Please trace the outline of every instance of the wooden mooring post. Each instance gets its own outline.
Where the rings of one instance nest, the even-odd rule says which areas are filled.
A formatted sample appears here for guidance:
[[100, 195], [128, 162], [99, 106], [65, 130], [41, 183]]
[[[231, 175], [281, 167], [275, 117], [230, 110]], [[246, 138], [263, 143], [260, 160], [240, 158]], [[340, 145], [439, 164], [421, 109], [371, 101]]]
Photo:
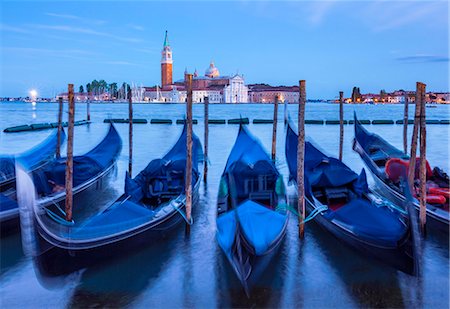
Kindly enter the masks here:
[[58, 101], [59, 105], [58, 110], [58, 120], [57, 137], [56, 154], [56, 158], [58, 158], [58, 160], [61, 156], [61, 142], [62, 124], [63, 104], [63, 98], [59, 96]]
[[132, 97], [130, 93], [128, 98], [129, 104], [128, 103], [129, 110], [129, 158], [128, 169], [130, 177], [132, 177], [132, 169], [133, 145], [133, 114]]
[[405, 91], [404, 100], [404, 108], [403, 127], [403, 144], [404, 152], [406, 155], [408, 150], [407, 145], [407, 141], [408, 123], [408, 115], [409, 111], [408, 110], [409, 106], [408, 97], [407, 93]]
[[272, 160], [275, 161], [276, 157], [276, 142], [277, 128], [278, 110], [279, 94], [275, 95], [274, 104], [273, 124], [272, 144], [272, 153], [271, 151]]
[[207, 95], [204, 99], [204, 182], [207, 182], [208, 164], [208, 147], [209, 131], [209, 127], [208, 123], [209, 119], [209, 98]]
[[420, 106], [421, 96], [420, 92], [421, 90], [421, 83], [417, 81], [416, 85], [415, 106], [415, 112], [413, 129], [412, 136], [410, 152], [410, 158], [408, 170], [408, 185], [409, 183], [411, 193], [414, 195], [415, 191], [414, 183], [415, 177], [415, 168], [416, 162], [417, 144], [418, 134], [420, 123], [420, 116], [421, 110]]
[[288, 113], [288, 101], [285, 97], [284, 100], [284, 124], [287, 125], [289, 119], [287, 118], [289, 118]]
[[[411, 144], [410, 159], [408, 170], [408, 182], [412, 193], [419, 196], [420, 209], [419, 214], [420, 229], [423, 236], [426, 234], [426, 144], [425, 109], [425, 95], [426, 85], [420, 82], [416, 82], [415, 111], [414, 124]], [[418, 195], [414, 185], [416, 170], [416, 164], [417, 142], [419, 132], [420, 128], [420, 150], [419, 182], [419, 190]]]
[[420, 95], [421, 99], [420, 101], [421, 105], [420, 122], [420, 168], [419, 172], [420, 190], [420, 211], [419, 215], [420, 223], [420, 229], [423, 236], [427, 235], [426, 234], [426, 107], [425, 109], [426, 104], [425, 100], [426, 90], [426, 84], [421, 83], [421, 90]]
[[88, 98], [87, 103], [87, 121], [90, 121], [91, 120], [90, 111], [90, 101]]
[[186, 210], [186, 220], [187, 218], [186, 227], [186, 234], [189, 235], [190, 233], [191, 214], [192, 208], [192, 124], [192, 102], [193, 98], [192, 85], [193, 74], [186, 74], [186, 88], [187, 92], [186, 113], [187, 132], [186, 137], [187, 138], [186, 145], [186, 178], [185, 182]]
[[66, 167], [65, 180], [65, 185], [66, 195], [65, 206], [66, 220], [70, 222], [72, 219], [73, 192], [73, 156], [74, 122], [75, 109], [74, 98], [74, 84], [68, 84], [68, 101], [69, 105], [68, 112], [68, 128], [67, 151]]
[[304, 227], [305, 211], [304, 180], [304, 165], [305, 139], [304, 124], [306, 97], [305, 80], [299, 80], [299, 92], [300, 90], [299, 98], [298, 121], [298, 135], [297, 158], [297, 168], [298, 202], [298, 211], [301, 215], [299, 227], [299, 237], [302, 238], [304, 237]]
[[339, 149], [339, 160], [343, 161], [342, 160], [343, 156], [343, 152], [344, 132], [344, 120], [343, 97], [343, 91], [340, 91], [339, 94], [339, 116], [340, 130]]

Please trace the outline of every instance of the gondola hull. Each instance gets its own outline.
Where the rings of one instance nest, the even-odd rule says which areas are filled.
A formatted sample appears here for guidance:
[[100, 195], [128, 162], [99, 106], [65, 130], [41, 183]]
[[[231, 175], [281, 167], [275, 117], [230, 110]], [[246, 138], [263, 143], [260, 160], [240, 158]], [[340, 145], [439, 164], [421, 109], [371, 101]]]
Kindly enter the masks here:
[[[65, 275], [84, 268], [118, 257], [147, 246], [153, 242], [157, 241], [164, 237], [181, 224], [185, 219], [175, 210], [159, 221], [157, 225], [151, 224], [131, 229], [119, 235], [112, 235], [108, 238], [100, 241], [88, 241], [77, 244], [66, 239], [57, 239], [50, 233], [48, 233], [36, 219], [34, 223], [36, 227], [36, 239], [39, 247], [37, 251], [41, 252], [35, 257], [35, 263], [41, 275], [48, 277], [52, 277]], [[193, 203], [198, 202], [198, 193], [201, 176], [193, 188]], [[185, 207], [184, 203], [178, 207], [182, 212]]]
[[[415, 269], [414, 260], [410, 252], [412, 249], [411, 245], [408, 241], [408, 235], [405, 235], [404, 239], [400, 241], [397, 247], [385, 247], [374, 244], [357, 237], [344, 227], [342, 227], [325, 218], [321, 215], [316, 215], [315, 220], [319, 225], [319, 226], [350, 247], [360, 252], [370, 258], [374, 258], [381, 262], [382, 262], [402, 271], [409, 274], [414, 274]], [[316, 208], [313, 202], [308, 198], [306, 198], [306, 209], [309, 214], [311, 212]]]
[[[397, 188], [394, 188], [387, 183], [381, 176], [378, 168], [366, 153], [355, 138], [353, 148], [361, 157], [363, 161], [372, 174], [374, 181], [375, 191], [382, 196], [391, 201], [396, 205], [401, 207], [405, 204], [406, 198]], [[430, 228], [441, 231], [448, 235], [449, 233], [449, 224], [448, 213], [430, 204], [426, 204], [427, 224]], [[418, 214], [420, 210], [420, 205], [416, 199], [414, 199], [413, 204]]]
[[[285, 230], [282, 235], [272, 249], [263, 255], [251, 255], [250, 259], [250, 263], [252, 266], [252, 270], [249, 277], [246, 279], [239, 271], [239, 265], [235, 265], [237, 264], [225, 254], [222, 255], [224, 264], [227, 264], [226, 268], [236, 276], [240, 283], [244, 287], [244, 291], [249, 295], [249, 291], [257, 284], [259, 280], [263, 275], [270, 267], [269, 266], [273, 264], [276, 257], [280, 251], [284, 240]], [[231, 276], [228, 276], [228, 280], [231, 281]], [[287, 224], [285, 228], [286, 230]]]

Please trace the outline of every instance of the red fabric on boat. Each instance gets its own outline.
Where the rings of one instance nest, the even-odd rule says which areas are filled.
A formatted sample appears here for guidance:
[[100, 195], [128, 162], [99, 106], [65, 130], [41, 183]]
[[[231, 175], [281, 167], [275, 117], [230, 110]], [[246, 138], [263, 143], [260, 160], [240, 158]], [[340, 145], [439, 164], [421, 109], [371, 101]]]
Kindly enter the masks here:
[[391, 181], [398, 182], [400, 177], [407, 177], [408, 172], [408, 168], [409, 162], [401, 159], [399, 158], [392, 158], [387, 161], [385, 168], [386, 173]]
[[436, 195], [441, 195], [447, 198], [447, 200], [450, 196], [450, 189], [448, 188], [430, 187], [432, 188], [428, 188], [428, 192], [431, 194]]
[[[398, 182], [400, 177], [408, 174], [409, 160], [403, 160], [399, 158], [392, 158], [387, 161], [385, 166], [385, 170], [390, 180], [395, 181], [393, 182]], [[420, 163], [420, 159], [421, 158], [417, 157], [415, 167], [415, 179], [419, 179]], [[427, 179], [433, 176], [433, 172], [427, 160], [426, 165], [426, 175]]]
[[426, 202], [430, 204], [445, 204], [446, 200], [445, 196], [441, 195], [431, 195], [427, 194], [426, 198]]

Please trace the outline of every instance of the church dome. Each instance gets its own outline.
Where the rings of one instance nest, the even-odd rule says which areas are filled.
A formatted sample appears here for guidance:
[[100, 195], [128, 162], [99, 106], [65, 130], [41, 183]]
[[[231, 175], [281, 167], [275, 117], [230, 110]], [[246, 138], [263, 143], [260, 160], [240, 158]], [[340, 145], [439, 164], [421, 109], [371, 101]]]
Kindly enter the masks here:
[[209, 68], [206, 70], [205, 75], [206, 76], [212, 78], [218, 77], [220, 75], [219, 70], [215, 67], [213, 62], [211, 62]]

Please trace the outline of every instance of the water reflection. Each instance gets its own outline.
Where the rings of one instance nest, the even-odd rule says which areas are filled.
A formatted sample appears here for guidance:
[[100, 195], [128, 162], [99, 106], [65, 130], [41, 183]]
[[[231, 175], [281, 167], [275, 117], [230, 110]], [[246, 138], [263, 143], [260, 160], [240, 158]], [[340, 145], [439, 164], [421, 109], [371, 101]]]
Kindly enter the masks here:
[[313, 222], [307, 226], [314, 237], [316, 243], [327, 258], [327, 262], [330, 263], [336, 274], [340, 277], [350, 293], [361, 307], [371, 307], [400, 308], [404, 307], [404, 302], [397, 275], [398, 271], [371, 258], [362, 256], [344, 244], [340, 242], [329, 233]]
[[[101, 307], [112, 307], [116, 308], [126, 306], [130, 304], [155, 280], [159, 277], [161, 271], [170, 261], [174, 252], [175, 247], [170, 240], [171, 235], [167, 235], [167, 239], [153, 244], [136, 252], [118, 258], [113, 260], [109, 260], [87, 269], [82, 275], [80, 281], [73, 294], [69, 307], [74, 308]], [[178, 233], [183, 231], [174, 231]]]
[[0, 277], [20, 262], [24, 257], [22, 249], [22, 245], [20, 232], [17, 229], [14, 233], [10, 233], [7, 235], [2, 234], [0, 244]]

